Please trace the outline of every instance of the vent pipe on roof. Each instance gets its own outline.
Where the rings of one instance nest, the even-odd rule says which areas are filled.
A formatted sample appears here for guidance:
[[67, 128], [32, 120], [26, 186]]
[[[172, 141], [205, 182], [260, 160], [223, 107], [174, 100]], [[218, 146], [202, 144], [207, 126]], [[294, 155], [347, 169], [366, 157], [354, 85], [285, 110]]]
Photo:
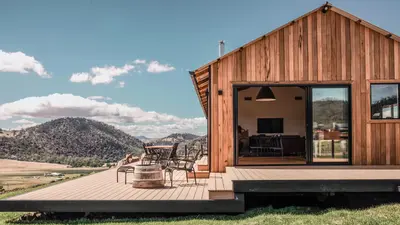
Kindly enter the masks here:
[[225, 43], [222, 39], [220, 42], [219, 40], [219, 57], [222, 57], [224, 54], [224, 49]]

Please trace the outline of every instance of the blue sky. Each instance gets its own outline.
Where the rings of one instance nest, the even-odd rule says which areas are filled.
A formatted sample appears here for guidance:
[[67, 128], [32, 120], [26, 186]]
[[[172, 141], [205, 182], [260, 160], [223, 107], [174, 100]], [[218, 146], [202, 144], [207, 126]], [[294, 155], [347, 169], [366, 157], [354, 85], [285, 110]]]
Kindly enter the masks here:
[[[62, 116], [82, 116], [107, 122], [134, 135], [159, 136], [174, 132], [191, 132], [200, 134], [206, 132], [206, 124], [188, 72], [218, 57], [218, 40], [226, 40], [226, 52], [234, 49], [323, 4], [325, 1], [210, 1], [105, 1], [99, 0], [41, 1], [3, 0], [0, 4], [0, 107], [0, 127], [9, 129], [29, 126]], [[331, 1], [332, 4], [396, 34], [400, 34], [400, 28], [397, 23], [400, 1], [357, 1]], [[91, 96], [103, 96], [104, 99], [95, 98], [87, 99]], [[70, 81], [74, 73], [76, 80]], [[142, 63], [134, 63], [138, 59]]]

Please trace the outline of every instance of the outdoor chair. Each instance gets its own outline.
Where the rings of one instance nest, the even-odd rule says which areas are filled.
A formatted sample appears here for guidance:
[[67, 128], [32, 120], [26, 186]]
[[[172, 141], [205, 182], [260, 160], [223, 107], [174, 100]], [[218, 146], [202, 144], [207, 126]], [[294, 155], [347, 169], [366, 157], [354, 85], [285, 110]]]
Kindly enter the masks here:
[[145, 147], [150, 146], [152, 145], [150, 144], [143, 144], [144, 151], [145, 155], [143, 157], [141, 161], [142, 166], [143, 165], [147, 164], [148, 165], [152, 164], [152, 162], [156, 162], [158, 158], [158, 154], [153, 150], [155, 149], [149, 149]]
[[118, 182], [118, 177], [119, 173], [124, 173], [125, 177], [125, 185], [127, 182], [127, 173], [134, 173], [135, 167], [131, 166], [120, 166], [117, 170], [117, 184]]
[[189, 156], [185, 156], [185, 158], [178, 159], [178, 158], [172, 163], [168, 163], [166, 169], [165, 167], [164, 176], [164, 184], [166, 181], [166, 175], [168, 172], [171, 184], [171, 188], [173, 185], [173, 172], [176, 170], [181, 171], [185, 171], [186, 175], [186, 179], [188, 183], [188, 174], [189, 172], [193, 172], [195, 183], [197, 186], [196, 173], [194, 167], [196, 161], [201, 153], [201, 149], [195, 153], [194, 157]]
[[179, 158], [177, 152], [178, 147], [179, 143], [177, 142], [178, 143], [174, 143], [172, 149], [172, 151], [170, 157], [170, 161], [173, 161], [174, 162]]
[[201, 144], [201, 148], [202, 152], [201, 153], [201, 157], [206, 156], [208, 156], [208, 150], [207, 145], [205, 148], [204, 145]]
[[172, 159], [173, 158], [171, 158], [174, 151], [174, 148], [170, 148], [168, 149], [158, 149], [158, 158], [155, 163], [158, 164], [160, 164], [162, 169], [163, 169], [167, 168], [169, 164]]

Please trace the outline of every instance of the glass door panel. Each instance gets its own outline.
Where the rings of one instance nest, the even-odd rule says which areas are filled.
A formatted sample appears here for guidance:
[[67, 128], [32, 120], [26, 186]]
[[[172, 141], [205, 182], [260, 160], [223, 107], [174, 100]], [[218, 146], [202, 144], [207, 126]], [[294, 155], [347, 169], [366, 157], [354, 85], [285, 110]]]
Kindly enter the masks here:
[[349, 87], [313, 87], [312, 90], [312, 140], [312, 162], [317, 163], [321, 162], [324, 163], [348, 163], [349, 159], [349, 120], [350, 116], [349, 105]]

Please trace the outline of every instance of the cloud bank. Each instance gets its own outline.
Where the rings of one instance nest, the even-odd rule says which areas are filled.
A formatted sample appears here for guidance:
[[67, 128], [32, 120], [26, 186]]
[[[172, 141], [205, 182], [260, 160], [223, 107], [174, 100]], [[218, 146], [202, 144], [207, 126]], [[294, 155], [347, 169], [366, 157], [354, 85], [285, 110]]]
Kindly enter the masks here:
[[[97, 101], [92, 99], [70, 94], [60, 94], [57, 93], [46, 96], [34, 97], [29, 97], [12, 102], [0, 105], [0, 119], [28, 118], [49, 120], [64, 117], [83, 117], [100, 121], [113, 125], [122, 130], [132, 135], [143, 135], [151, 137], [160, 137], [175, 132], [189, 132], [196, 133], [196, 130], [206, 126], [206, 120], [204, 117], [192, 118], [182, 118], [172, 115], [150, 111], [145, 111], [140, 108], [126, 104], [114, 103], [109, 103], [102, 101]], [[23, 124], [28, 125], [34, 123], [33, 121], [23, 120], [15, 120], [15, 124]]]
[[32, 56], [29, 56], [24, 53], [19, 51], [17, 52], [7, 52], [0, 50], [0, 72], [11, 72], [25, 74], [31, 72], [35, 73], [39, 76], [43, 78], [48, 78], [52, 76], [45, 70], [45, 69], [43, 65]]
[[126, 74], [133, 69], [134, 69], [134, 65], [125, 64], [124, 66], [120, 67], [111, 66], [99, 67], [95, 67], [91, 68], [90, 72], [75, 73], [70, 77], [70, 81], [73, 82], [78, 83], [89, 82], [93, 85], [102, 84], [108, 84], [114, 81], [115, 77], [117, 77]]
[[147, 72], [152, 73], [158, 73], [167, 72], [175, 70], [175, 68], [174, 67], [167, 64], [161, 64], [157, 61], [151, 61], [148, 65]]

